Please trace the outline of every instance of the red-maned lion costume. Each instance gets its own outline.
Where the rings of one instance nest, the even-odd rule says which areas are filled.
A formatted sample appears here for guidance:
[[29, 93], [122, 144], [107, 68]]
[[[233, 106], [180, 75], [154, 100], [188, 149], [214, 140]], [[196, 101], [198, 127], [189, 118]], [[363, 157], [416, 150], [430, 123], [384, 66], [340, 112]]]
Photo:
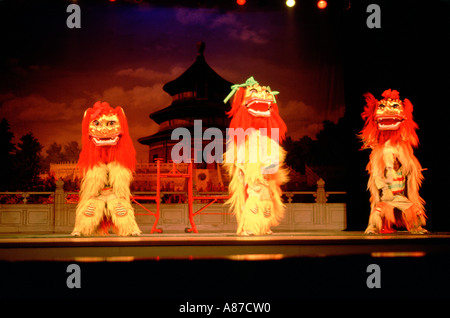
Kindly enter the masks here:
[[269, 87], [261, 86], [251, 77], [243, 84], [233, 85], [231, 94], [226, 98], [225, 103], [234, 94], [231, 111], [227, 114], [232, 118], [228, 131], [227, 150], [225, 156], [225, 165], [231, 178], [229, 186], [230, 198], [226, 203], [230, 205], [230, 209], [235, 214], [238, 224], [237, 235], [266, 235], [271, 233], [271, 227], [278, 225], [284, 214], [284, 206], [281, 200], [281, 191], [280, 186], [287, 181], [287, 171], [284, 167], [285, 152], [278, 142], [285, 138], [286, 125], [279, 115], [278, 108], [274, 97], [278, 92], [271, 91]]
[[426, 223], [426, 216], [424, 210], [424, 200], [419, 196], [419, 191], [423, 178], [421, 165], [414, 155], [413, 148], [417, 146], [419, 141], [416, 133], [417, 125], [412, 118], [413, 106], [408, 99], [400, 100], [399, 91], [389, 89], [383, 92], [383, 100], [378, 100], [370, 93], [365, 94], [366, 105], [362, 117], [365, 121], [365, 125], [360, 135], [363, 145], [362, 149], [371, 148], [372, 150], [367, 168], [369, 175], [368, 188], [371, 194], [371, 209], [368, 226], [365, 232], [366, 234], [385, 233], [390, 233], [401, 227], [406, 228], [409, 232], [422, 234], [427, 232], [423, 227]]
[[97, 101], [93, 107], [86, 110], [84, 116], [82, 124], [82, 149], [79, 159], [78, 166], [83, 176], [80, 189], [80, 197], [76, 212], [75, 226], [72, 235], [77, 236], [107, 233], [110, 225], [118, 235], [125, 236], [131, 235], [135, 236], [141, 233], [134, 218], [134, 211], [130, 202], [130, 186], [135, 166], [135, 150], [129, 134], [127, 121], [123, 109], [119, 106], [113, 109], [108, 103]]

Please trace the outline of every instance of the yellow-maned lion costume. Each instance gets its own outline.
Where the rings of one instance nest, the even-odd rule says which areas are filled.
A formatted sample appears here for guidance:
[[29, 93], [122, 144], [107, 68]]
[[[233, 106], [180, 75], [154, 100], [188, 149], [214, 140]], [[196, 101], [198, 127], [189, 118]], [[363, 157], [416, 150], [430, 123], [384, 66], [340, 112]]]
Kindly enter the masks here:
[[227, 150], [225, 154], [225, 165], [231, 178], [229, 186], [230, 199], [226, 202], [236, 217], [238, 225], [237, 230], [237, 235], [266, 235], [272, 233], [271, 227], [277, 226], [284, 215], [285, 207], [281, 199], [282, 192], [280, 186], [288, 181], [288, 172], [284, 165], [286, 152], [278, 143], [285, 138], [286, 125], [279, 115], [278, 108], [274, 97], [278, 92], [271, 91], [269, 87], [261, 86], [251, 77], [243, 84], [233, 85], [231, 94], [226, 98], [225, 102], [234, 94], [231, 111], [227, 114], [232, 118], [228, 131]]

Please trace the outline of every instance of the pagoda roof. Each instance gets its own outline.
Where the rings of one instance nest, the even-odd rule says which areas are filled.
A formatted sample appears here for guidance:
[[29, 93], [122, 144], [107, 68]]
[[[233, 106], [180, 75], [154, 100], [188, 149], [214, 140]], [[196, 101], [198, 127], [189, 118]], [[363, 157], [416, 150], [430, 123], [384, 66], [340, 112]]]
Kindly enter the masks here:
[[[201, 119], [227, 118], [226, 112], [229, 110], [229, 103], [222, 102], [231, 90], [232, 83], [224, 79], [213, 70], [207, 63], [203, 54], [206, 45], [202, 42], [197, 43], [198, 52], [196, 60], [186, 71], [177, 78], [165, 84], [162, 89], [173, 97], [171, 105], [150, 114], [150, 118], [158, 124], [174, 119]], [[170, 139], [170, 133], [172, 129], [168, 129], [146, 137], [139, 138], [138, 141], [143, 144], [150, 144], [159, 140]]]
[[160, 124], [165, 121], [172, 119], [179, 119], [192, 118], [196, 119], [209, 118], [221, 118], [226, 117], [225, 113], [228, 109], [227, 104], [216, 102], [209, 102], [205, 100], [194, 100], [196, 99], [177, 103], [174, 103], [167, 107], [151, 114], [149, 118], [153, 119], [156, 123]]
[[196, 60], [184, 73], [174, 80], [167, 83], [163, 86], [163, 90], [172, 96], [185, 92], [197, 92], [197, 98], [205, 98], [209, 100], [214, 100], [222, 102], [229, 92], [232, 83], [224, 79], [213, 70], [207, 63], [204, 56], [205, 45], [203, 41], [197, 44], [198, 51]]
[[[177, 128], [170, 128], [165, 130], [161, 131], [149, 136], [138, 138], [138, 142], [145, 145], [150, 145], [157, 142], [163, 141], [167, 141], [175, 143], [179, 143], [178, 142], [177, 140], [173, 140], [171, 139], [173, 130]], [[183, 127], [185, 128], [189, 131], [192, 138], [191, 141], [192, 143], [194, 140], [195, 132], [195, 128], [192, 126], [186, 126], [188, 127]], [[205, 129], [209, 128], [207, 127], [202, 127], [202, 136]], [[216, 140], [215, 138], [215, 141], [219, 141], [220, 139]]]
[[222, 101], [227, 96], [231, 89], [232, 83], [224, 79], [213, 70], [207, 63], [203, 54], [205, 46], [203, 42], [197, 43], [198, 51], [196, 60], [184, 73], [174, 80], [167, 83], [163, 86], [163, 90], [173, 97], [172, 104], [165, 108], [152, 113], [149, 117], [159, 124], [171, 119], [191, 117], [195, 118], [216, 117], [224, 117], [229, 106]]

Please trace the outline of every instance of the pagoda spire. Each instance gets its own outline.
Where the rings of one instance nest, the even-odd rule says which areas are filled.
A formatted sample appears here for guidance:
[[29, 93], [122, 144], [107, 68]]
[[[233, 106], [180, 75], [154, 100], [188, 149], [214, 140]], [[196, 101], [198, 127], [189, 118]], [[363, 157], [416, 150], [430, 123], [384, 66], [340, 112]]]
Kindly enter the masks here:
[[200, 41], [198, 42], [197, 43], [197, 56], [203, 56], [205, 48], [205, 42], [201, 41]]

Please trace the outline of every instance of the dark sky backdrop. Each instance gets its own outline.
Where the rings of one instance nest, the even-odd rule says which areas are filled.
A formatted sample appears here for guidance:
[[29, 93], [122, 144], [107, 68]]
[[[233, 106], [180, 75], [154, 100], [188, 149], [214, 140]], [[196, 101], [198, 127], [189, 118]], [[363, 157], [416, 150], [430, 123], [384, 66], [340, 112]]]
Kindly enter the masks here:
[[137, 142], [138, 138], [156, 132], [157, 126], [147, 115], [169, 105], [172, 98], [162, 90], [163, 84], [176, 78], [195, 61], [198, 41], [206, 42], [205, 58], [208, 64], [221, 76], [233, 83], [241, 83], [252, 74], [260, 83], [281, 92], [277, 98], [282, 116], [288, 124], [288, 133], [294, 140], [306, 135], [313, 137], [322, 127], [322, 120], [337, 121], [344, 113], [343, 77], [338, 46], [339, 23], [330, 12], [317, 10], [314, 0], [299, 3], [295, 9], [286, 8], [283, 1], [250, 2], [244, 7], [237, 6], [234, 1], [203, 1], [204, 5], [172, 5], [169, 0], [164, 7], [151, 1], [138, 4], [124, 1], [77, 1], [81, 9], [81, 29], [69, 29], [66, 25], [68, 1], [20, 1], [2, 0], [0, 10], [2, 48], [0, 53], [2, 72], [0, 95], [1, 115], [8, 119], [17, 139], [30, 130], [46, 148], [52, 142], [64, 143], [70, 140], [80, 141], [80, 127], [84, 110], [98, 100], [107, 101], [113, 106], [121, 105], [127, 114], [139, 160], [147, 160], [147, 148]]

